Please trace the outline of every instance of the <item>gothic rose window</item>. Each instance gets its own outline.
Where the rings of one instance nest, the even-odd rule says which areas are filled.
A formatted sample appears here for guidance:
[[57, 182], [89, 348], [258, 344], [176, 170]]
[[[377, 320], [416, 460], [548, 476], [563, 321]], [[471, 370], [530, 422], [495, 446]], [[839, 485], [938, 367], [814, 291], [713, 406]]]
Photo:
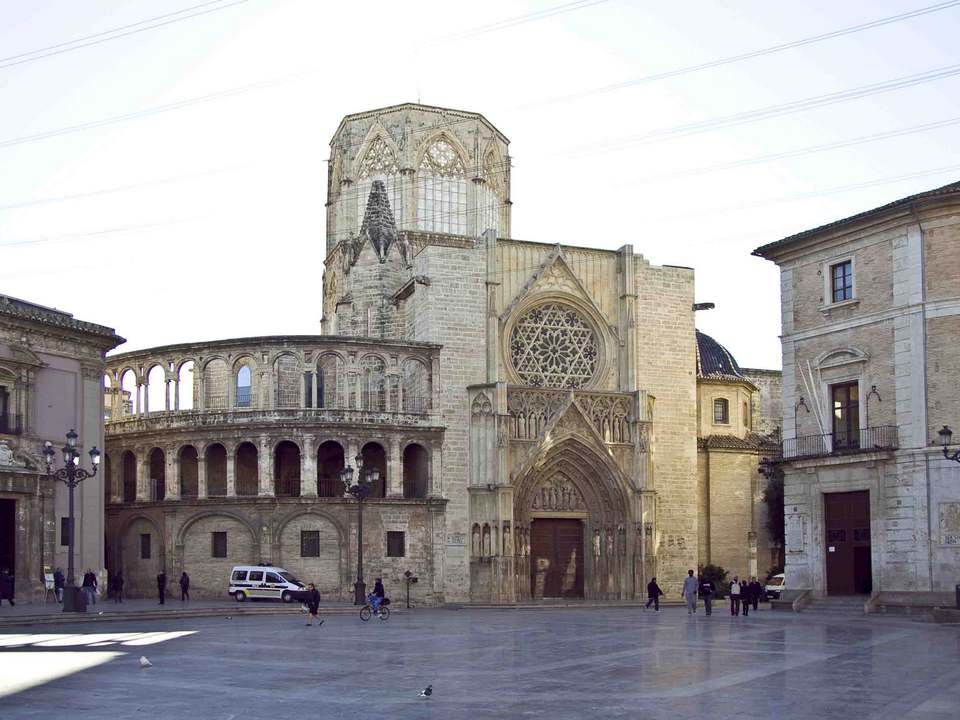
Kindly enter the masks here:
[[555, 303], [550, 303], [534, 307], [519, 319], [512, 331], [510, 339], [511, 358], [514, 366], [524, 383], [539, 387], [580, 388], [590, 382], [598, 369], [599, 343], [595, 333], [579, 313], [568, 307]]

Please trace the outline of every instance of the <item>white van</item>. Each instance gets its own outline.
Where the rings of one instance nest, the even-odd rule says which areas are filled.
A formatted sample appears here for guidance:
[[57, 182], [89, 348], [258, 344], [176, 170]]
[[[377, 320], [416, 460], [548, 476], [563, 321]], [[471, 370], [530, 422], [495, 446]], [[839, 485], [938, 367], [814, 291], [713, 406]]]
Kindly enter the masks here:
[[281, 600], [288, 603], [294, 601], [296, 592], [303, 590], [305, 586], [290, 573], [282, 568], [271, 566], [235, 566], [231, 573], [228, 594], [233, 596], [237, 602], [242, 602], [248, 599], [266, 599]]
[[772, 576], [765, 587], [765, 596], [767, 600], [772, 599], [779, 599], [782, 593], [786, 588], [784, 572]]

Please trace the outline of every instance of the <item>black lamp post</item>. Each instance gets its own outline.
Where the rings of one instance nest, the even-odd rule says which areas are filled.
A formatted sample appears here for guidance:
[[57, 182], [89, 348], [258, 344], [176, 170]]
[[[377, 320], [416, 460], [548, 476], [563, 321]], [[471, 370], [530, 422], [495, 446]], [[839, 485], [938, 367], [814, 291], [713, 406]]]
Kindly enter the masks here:
[[380, 478], [380, 471], [376, 468], [364, 470], [362, 454], [358, 454], [354, 459], [357, 466], [357, 484], [352, 484], [354, 471], [352, 467], [348, 466], [341, 471], [341, 479], [345, 488], [345, 495], [353, 496], [358, 502], [357, 549], [358, 554], [357, 563], [357, 579], [355, 585], [354, 605], [364, 605], [366, 601], [365, 584], [363, 578], [363, 504]]
[[62, 449], [64, 467], [54, 471], [55, 451], [51, 442], [45, 442], [44, 451], [47, 473], [51, 477], [65, 483], [69, 491], [69, 532], [68, 567], [64, 590], [63, 605], [63, 612], [86, 612], [86, 601], [79, 595], [80, 590], [75, 584], [74, 562], [75, 532], [74, 490], [84, 480], [96, 475], [101, 457], [100, 451], [94, 446], [89, 450], [92, 472], [79, 467], [80, 454], [76, 447], [78, 435], [72, 428], [66, 435], [66, 444]]
[[942, 443], [944, 456], [947, 460], [951, 460], [960, 463], [960, 448], [952, 454], [948, 452], [948, 448], [951, 442], [952, 436], [952, 431], [948, 426], [944, 425], [938, 433]]

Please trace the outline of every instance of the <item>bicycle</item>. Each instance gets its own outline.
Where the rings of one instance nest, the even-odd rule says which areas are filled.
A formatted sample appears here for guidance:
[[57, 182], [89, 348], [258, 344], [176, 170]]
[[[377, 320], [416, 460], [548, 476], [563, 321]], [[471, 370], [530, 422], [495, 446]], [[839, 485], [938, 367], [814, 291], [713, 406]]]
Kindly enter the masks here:
[[[375, 612], [372, 606], [368, 603], [361, 608], [360, 615], [361, 620], [365, 622], [371, 619]], [[388, 607], [384, 605], [380, 605], [379, 616], [382, 622], [389, 619], [390, 611]]]

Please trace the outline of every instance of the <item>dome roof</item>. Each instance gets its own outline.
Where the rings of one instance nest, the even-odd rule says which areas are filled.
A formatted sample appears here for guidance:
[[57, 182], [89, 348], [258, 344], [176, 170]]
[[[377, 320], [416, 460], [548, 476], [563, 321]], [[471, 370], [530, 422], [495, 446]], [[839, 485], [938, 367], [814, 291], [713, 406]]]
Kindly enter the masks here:
[[697, 348], [697, 378], [704, 378], [740, 380], [746, 380], [736, 360], [727, 349], [711, 337], [697, 330], [696, 334]]

